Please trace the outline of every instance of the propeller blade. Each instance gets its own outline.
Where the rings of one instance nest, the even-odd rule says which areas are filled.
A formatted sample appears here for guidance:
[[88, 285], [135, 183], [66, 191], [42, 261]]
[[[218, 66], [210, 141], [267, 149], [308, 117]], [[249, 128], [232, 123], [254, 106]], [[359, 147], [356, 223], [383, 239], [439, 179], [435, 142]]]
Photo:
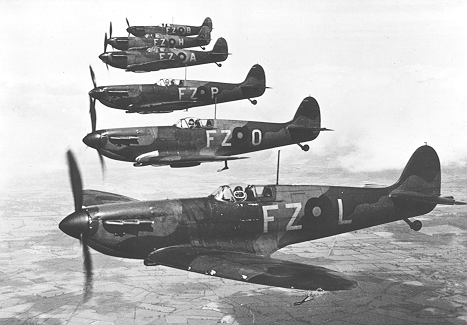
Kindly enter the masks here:
[[91, 255], [89, 249], [87, 242], [87, 237], [83, 232], [80, 239], [82, 247], [83, 263], [83, 270], [85, 274], [85, 278], [83, 292], [84, 290], [83, 297], [83, 301], [86, 302], [90, 299], [92, 295], [93, 283], [93, 268]]
[[107, 41], [108, 37], [107, 39], [107, 33], [105, 33], [104, 46], [104, 53], [108, 52], [106, 51], [107, 47]]
[[92, 132], [96, 131], [96, 116], [95, 103], [95, 99], [90, 97], [90, 111], [89, 111], [91, 119]]
[[82, 182], [80, 172], [73, 154], [69, 149], [67, 152], [67, 156], [69, 171], [70, 182], [71, 184], [74, 202], [75, 211], [79, 211], [82, 210], [83, 202], [83, 193]]
[[90, 72], [94, 88], [98, 87], [97, 86], [95, 78], [95, 75], [91, 65], [88, 67], [90, 68]]
[[109, 34], [110, 34], [109, 38], [112, 38], [112, 22], [110, 22]]
[[106, 166], [105, 162], [104, 157], [99, 150], [100, 149], [96, 149], [98, 153], [101, 167], [101, 169], [103, 176], [105, 176], [106, 170]]
[[128, 19], [126, 17], [126, 22], [128, 27], [130, 27], [130, 25]]

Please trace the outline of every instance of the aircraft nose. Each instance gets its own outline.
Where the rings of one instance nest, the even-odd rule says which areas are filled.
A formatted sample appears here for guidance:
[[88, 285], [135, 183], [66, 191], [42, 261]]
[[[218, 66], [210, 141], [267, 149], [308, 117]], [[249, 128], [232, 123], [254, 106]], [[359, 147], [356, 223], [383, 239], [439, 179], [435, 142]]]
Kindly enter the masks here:
[[81, 211], [76, 211], [69, 215], [60, 222], [59, 227], [64, 233], [72, 237], [79, 239], [82, 233], [88, 231], [89, 227], [89, 217], [85, 210], [79, 210]]
[[104, 89], [100, 87], [97, 87], [93, 89], [88, 93], [92, 98], [99, 99], [105, 92], [105, 90]]
[[99, 58], [105, 63], [108, 63], [106, 62], [110, 61], [110, 53], [106, 53], [108, 52], [104, 53], [103, 52], [100, 56], [99, 54]]
[[87, 134], [83, 139], [83, 142], [89, 147], [97, 149], [101, 147], [101, 134], [95, 132]]

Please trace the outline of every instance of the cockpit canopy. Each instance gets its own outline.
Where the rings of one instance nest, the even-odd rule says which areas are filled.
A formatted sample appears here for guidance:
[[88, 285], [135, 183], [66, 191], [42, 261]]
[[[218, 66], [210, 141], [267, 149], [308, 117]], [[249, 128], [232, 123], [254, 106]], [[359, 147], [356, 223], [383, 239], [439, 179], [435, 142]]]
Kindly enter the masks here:
[[245, 185], [246, 184], [232, 184], [221, 186], [213, 192], [210, 196], [214, 197], [215, 200], [223, 202], [240, 202], [247, 201], [245, 202], [264, 201], [273, 201], [275, 198], [274, 192], [275, 192], [273, 187], [269, 186]]
[[154, 53], [170, 53], [172, 52], [168, 49], [164, 47], [152, 46], [154, 47], [151, 47], [147, 48], [147, 52]]
[[213, 128], [214, 124], [212, 119], [200, 119], [192, 117], [188, 117], [186, 118], [180, 119], [174, 126], [178, 127], [179, 128], [188, 128], [192, 129], [199, 128], [205, 128], [209, 129]]
[[167, 87], [170, 86], [183, 86], [184, 80], [174, 79], [161, 79], [155, 83], [157, 84], [155, 85]]

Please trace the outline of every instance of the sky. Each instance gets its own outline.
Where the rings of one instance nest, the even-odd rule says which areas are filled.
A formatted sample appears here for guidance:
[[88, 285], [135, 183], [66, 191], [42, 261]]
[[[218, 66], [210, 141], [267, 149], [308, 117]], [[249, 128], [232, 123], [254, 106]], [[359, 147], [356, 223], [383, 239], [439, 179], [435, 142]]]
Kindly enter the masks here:
[[[213, 25], [211, 49], [217, 38], [225, 37], [231, 54], [220, 69], [213, 64], [187, 68], [187, 79], [227, 82], [241, 82], [253, 64], [260, 63], [265, 70], [268, 89], [254, 107], [247, 100], [217, 105], [217, 118], [229, 119], [283, 122], [291, 119], [303, 98], [310, 95], [316, 98], [321, 107], [322, 125], [335, 131], [322, 133], [310, 145], [310, 152], [304, 153], [297, 145], [281, 148], [281, 168], [315, 168], [323, 172], [336, 169], [358, 173], [402, 169], [415, 149], [426, 142], [437, 150], [443, 166], [467, 171], [467, 3], [463, 1], [373, 1], [297, 1], [177, 1], [6, 1], [0, 1], [0, 18], [2, 52], [0, 56], [0, 96], [2, 104], [0, 119], [1, 181], [5, 190], [18, 179], [34, 180], [36, 175], [51, 175], [66, 179], [65, 151], [72, 148], [83, 169], [97, 171], [100, 167], [96, 152], [80, 141], [91, 129], [88, 92], [93, 88], [88, 66], [93, 65], [98, 86], [155, 82], [161, 78], [184, 78], [184, 68], [137, 74], [106, 66], [97, 58], [104, 50], [104, 34], [113, 22], [113, 36], [126, 36], [126, 18], [134, 25], [157, 25], [161, 23], [200, 25], [205, 17], [211, 17]], [[97, 129], [128, 126], [169, 125], [186, 116], [213, 117], [214, 109], [210, 106], [166, 114], [139, 115], [111, 109], [97, 102]], [[167, 168], [142, 168], [135, 172], [132, 164], [107, 160], [109, 179], [127, 171], [136, 177], [162, 177], [186, 172]], [[246, 166], [275, 167], [276, 149], [252, 154]], [[233, 178], [241, 175], [243, 161], [238, 161], [236, 167], [215, 177]], [[206, 164], [196, 168], [203, 173], [211, 173], [222, 166]]]

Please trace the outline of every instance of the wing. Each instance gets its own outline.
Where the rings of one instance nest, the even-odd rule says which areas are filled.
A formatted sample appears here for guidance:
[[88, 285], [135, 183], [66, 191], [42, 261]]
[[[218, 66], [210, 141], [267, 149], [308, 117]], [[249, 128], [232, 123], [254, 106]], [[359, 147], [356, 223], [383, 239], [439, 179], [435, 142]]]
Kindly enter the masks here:
[[327, 291], [348, 290], [357, 287], [357, 282], [344, 278], [336, 272], [322, 267], [286, 261], [250, 254], [196, 247], [175, 246], [159, 249], [149, 254], [145, 261], [145, 265], [163, 265], [183, 270], [251, 283], [287, 288], [291, 288], [307, 290], [314, 290], [321, 288]]
[[138, 201], [138, 200], [121, 195], [112, 193], [94, 190], [83, 190], [83, 206], [91, 206], [96, 205], [116, 203], [125, 202]]
[[149, 152], [151, 153], [146, 153], [139, 156], [136, 159], [138, 166], [153, 165], [165, 165], [193, 163], [197, 163], [210, 162], [231, 160], [246, 159], [250, 157], [224, 156], [218, 156], [184, 155], [179, 155], [161, 156], [156, 152]]
[[131, 64], [127, 66], [126, 71], [134, 71], [132, 72], [139, 71], [156, 71], [163, 68], [171, 67], [171, 65], [169, 64], [169, 66], [164, 66], [164, 64], [169, 63], [174, 64], [174, 62], [178, 62], [176, 61], [166, 59], [168, 60], [160, 60], [148, 62], [137, 64]]
[[396, 190], [392, 191], [389, 196], [393, 198], [397, 198], [429, 203], [435, 204], [454, 205], [465, 205], [465, 202], [457, 201], [451, 196], [444, 197], [440, 196], [430, 195], [412, 191], [400, 191]]
[[132, 104], [127, 107], [129, 113], [133, 113], [160, 112], [170, 112], [176, 110], [181, 110], [195, 106], [205, 105], [205, 103], [201, 101], [196, 101], [173, 101], [159, 102], [140, 104]]

